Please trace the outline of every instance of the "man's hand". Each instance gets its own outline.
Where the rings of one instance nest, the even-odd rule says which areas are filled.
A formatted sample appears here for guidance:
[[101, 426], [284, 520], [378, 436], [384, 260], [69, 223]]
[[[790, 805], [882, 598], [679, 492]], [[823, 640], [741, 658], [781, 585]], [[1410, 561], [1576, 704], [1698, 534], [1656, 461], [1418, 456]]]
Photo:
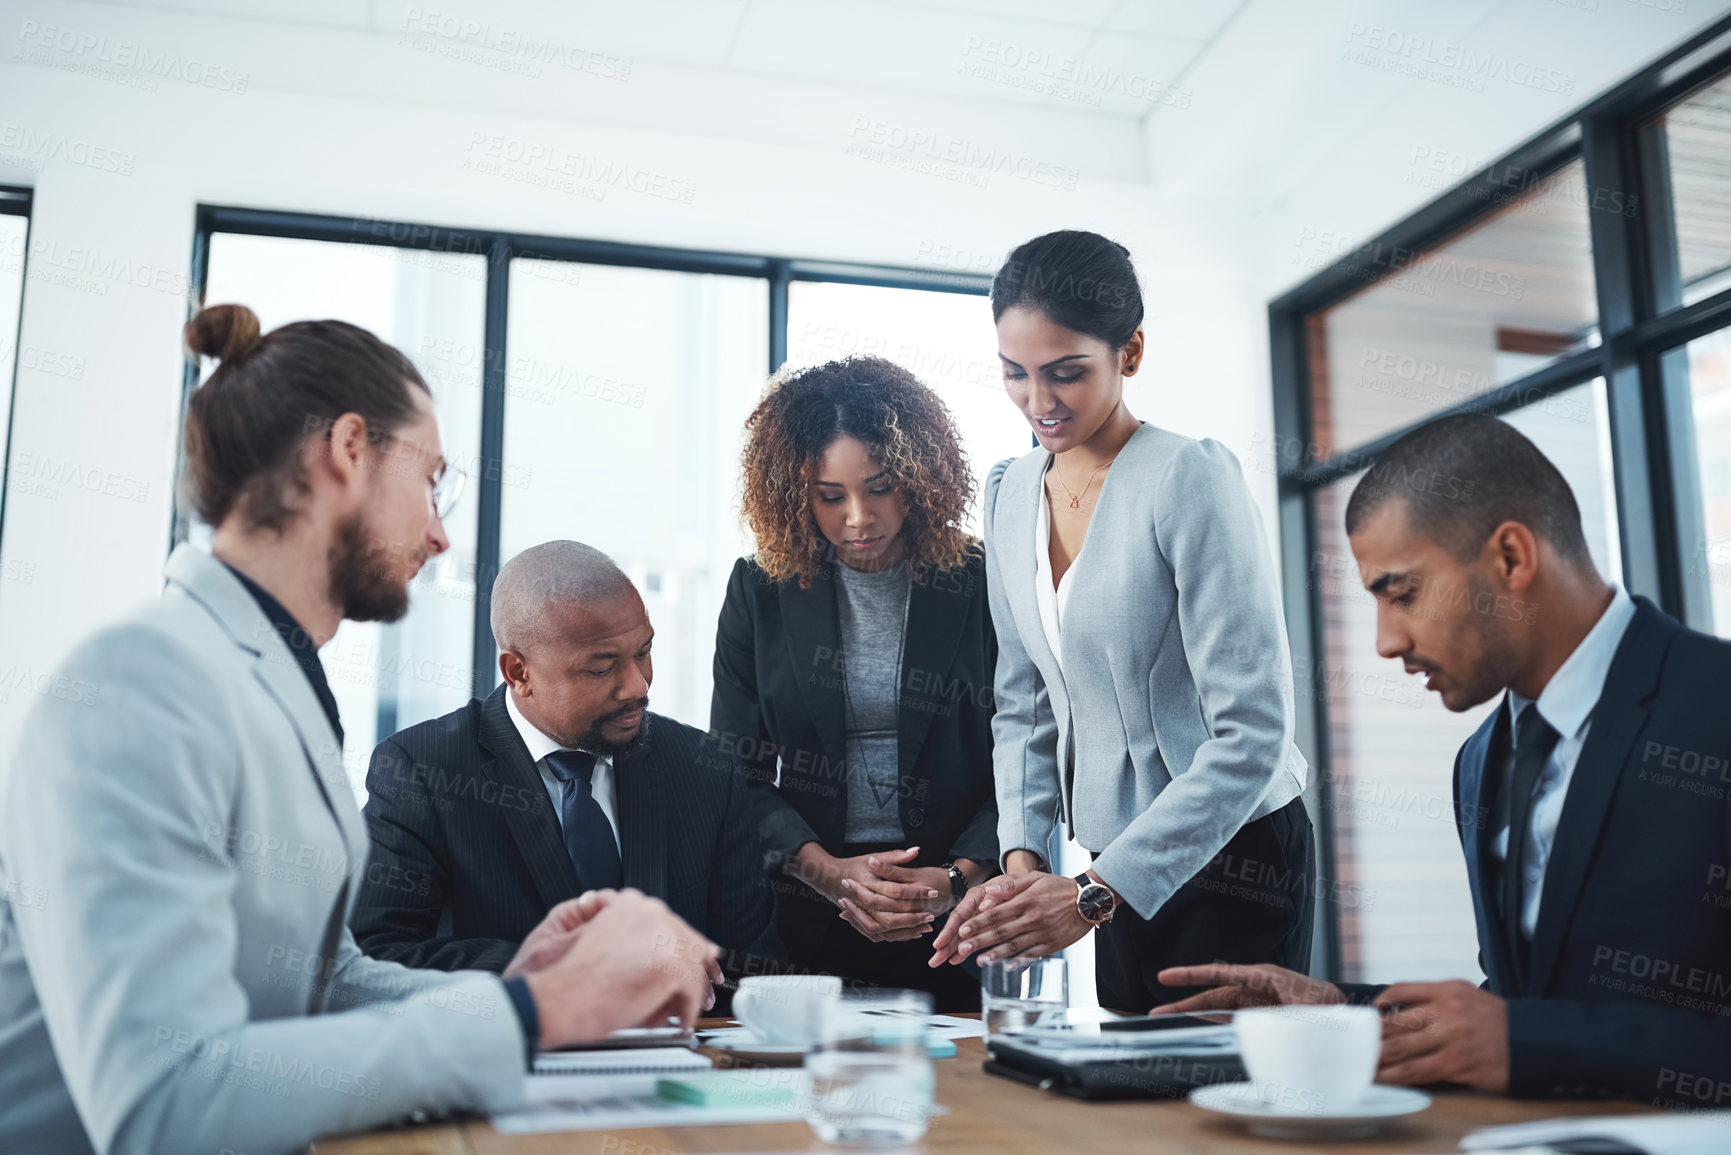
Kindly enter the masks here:
[[1077, 910], [1078, 884], [1072, 879], [1038, 871], [1007, 875], [968, 892], [935, 942], [930, 966], [958, 963], [977, 951], [983, 964], [1009, 958], [1050, 956], [1082, 939], [1093, 927]]
[[719, 949], [667, 908], [664, 903], [630, 888], [620, 891], [580, 928], [568, 950], [553, 963], [525, 975], [540, 1018], [542, 1046], [550, 1048], [600, 1038], [615, 1028], [662, 1025], [669, 1016], [691, 1026], [703, 1008], [713, 1004], [712, 980], [719, 977]]
[[1161, 984], [1174, 987], [1210, 986], [1214, 988], [1176, 1002], [1153, 1007], [1149, 1014], [1189, 1013], [1296, 1004], [1340, 1004], [1348, 1001], [1345, 993], [1331, 983], [1311, 978], [1272, 964], [1207, 964], [1164, 968], [1156, 975]]
[[583, 927], [618, 896], [612, 888], [588, 892], [556, 905], [543, 920], [525, 939], [501, 976], [506, 979], [521, 977], [546, 967], [559, 959], [568, 951]]
[[1378, 997], [1375, 1005], [1384, 1012], [1382, 1049], [1377, 1077], [1380, 1082], [1419, 1085], [1440, 1082], [1465, 1084], [1487, 1092], [1506, 1094], [1509, 1081], [1508, 1011], [1506, 1001], [1462, 980], [1443, 982], [1394, 984]]

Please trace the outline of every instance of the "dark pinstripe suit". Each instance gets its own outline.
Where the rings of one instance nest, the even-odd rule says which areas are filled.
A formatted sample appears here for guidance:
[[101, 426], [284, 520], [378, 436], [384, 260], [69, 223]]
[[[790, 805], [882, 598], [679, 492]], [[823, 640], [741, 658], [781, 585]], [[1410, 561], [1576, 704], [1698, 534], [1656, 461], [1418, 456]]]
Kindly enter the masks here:
[[[579, 893], [579, 881], [563, 841], [557, 815], [529, 752], [507, 713], [504, 687], [445, 716], [403, 730], [377, 746], [368, 772], [369, 799], [364, 810], [372, 847], [365, 880], [350, 921], [356, 940], [368, 955], [417, 967], [503, 971], [520, 943], [552, 906]], [[656, 896], [728, 952], [729, 971], [764, 970], [764, 960], [780, 960], [773, 905], [743, 774], [694, 728], [646, 711], [644, 742], [615, 761], [616, 803], [625, 884]]]

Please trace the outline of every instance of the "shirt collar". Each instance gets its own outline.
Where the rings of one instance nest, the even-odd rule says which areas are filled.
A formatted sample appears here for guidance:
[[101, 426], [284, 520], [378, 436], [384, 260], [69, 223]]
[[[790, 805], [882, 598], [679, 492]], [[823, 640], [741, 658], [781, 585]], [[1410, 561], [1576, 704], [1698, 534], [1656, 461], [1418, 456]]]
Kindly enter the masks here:
[[340, 745], [345, 737], [337, 704], [318, 654], [318, 649], [311, 636], [276, 597], [235, 566], [219, 558], [222, 565], [239, 580], [278, 633], [296, 663], [310, 683]]
[[[524, 717], [517, 705], [514, 692], [507, 687], [505, 691], [505, 698], [508, 715], [528, 749], [532, 762], [539, 763], [552, 753], [575, 748], [565, 746], [549, 736]], [[593, 751], [599, 766], [611, 766], [611, 756]]]
[[[1609, 669], [1636, 609], [1625, 588], [1613, 583], [1613, 600], [1596, 623], [1550, 679], [1536, 701], [1540, 714], [1564, 739], [1576, 737], [1589, 720], [1602, 693]], [[1510, 689], [1511, 720], [1518, 719], [1520, 712], [1531, 701]]]

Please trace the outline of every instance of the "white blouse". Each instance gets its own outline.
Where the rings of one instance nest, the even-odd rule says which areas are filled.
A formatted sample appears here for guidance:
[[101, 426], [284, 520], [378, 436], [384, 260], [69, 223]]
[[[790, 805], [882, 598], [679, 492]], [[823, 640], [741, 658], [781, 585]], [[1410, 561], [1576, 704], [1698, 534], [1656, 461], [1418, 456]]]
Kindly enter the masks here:
[[[1080, 550], [1054, 590], [1049, 552], [1050, 536], [1049, 500], [1042, 485], [1034, 537], [1036, 573], [1036, 598], [1043, 630], [1050, 649], [1062, 673], [1061, 622], [1066, 611], [1074, 577], [1083, 558]], [[1049, 455], [1046, 470], [1050, 470], [1054, 459]]]

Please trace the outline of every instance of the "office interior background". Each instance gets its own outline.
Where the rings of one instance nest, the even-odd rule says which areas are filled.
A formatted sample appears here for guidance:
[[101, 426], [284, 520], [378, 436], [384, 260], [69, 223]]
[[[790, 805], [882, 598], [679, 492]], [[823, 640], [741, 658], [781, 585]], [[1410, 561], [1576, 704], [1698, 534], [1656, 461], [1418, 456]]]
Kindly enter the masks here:
[[157, 589], [171, 544], [204, 533], [174, 502], [182, 402], [196, 382], [178, 337], [197, 300], [248, 303], [268, 328], [312, 316], [353, 320], [404, 349], [432, 384], [449, 458], [471, 475], [445, 554], [415, 581], [411, 614], [395, 625], [347, 623], [324, 651], [358, 791], [374, 741], [497, 684], [483, 591], [502, 559], [549, 537], [579, 538], [612, 554], [640, 586], [657, 630], [654, 709], [706, 726], [715, 622], [730, 565], [751, 547], [737, 521], [740, 427], [772, 369], [867, 352], [900, 361], [941, 394], [963, 431], [976, 476], [1031, 445], [1027, 426], [1003, 395], [985, 290], [1010, 247], [1052, 228], [1091, 228], [1129, 246], [1143, 281], [1149, 354], [1127, 397], [1138, 417], [1233, 449], [1249, 477], [1283, 573], [1301, 742], [1314, 770], [1307, 802], [1319, 829], [1317, 973], [1368, 981], [1481, 976], [1449, 795], [1453, 752], [1490, 706], [1455, 716], [1373, 649], [1374, 617], [1340, 528], [1345, 496], [1376, 447], [1429, 416], [1473, 405], [1505, 415], [1560, 464], [1574, 487], [1600, 569], [1700, 629], [1731, 632], [1731, 0], [650, 0], [628, 3], [185, 0], [179, 4], [9, 0], [0, 6], [0, 366], [6, 470], [0, 517], [0, 742], [7, 747], [70, 645]]

